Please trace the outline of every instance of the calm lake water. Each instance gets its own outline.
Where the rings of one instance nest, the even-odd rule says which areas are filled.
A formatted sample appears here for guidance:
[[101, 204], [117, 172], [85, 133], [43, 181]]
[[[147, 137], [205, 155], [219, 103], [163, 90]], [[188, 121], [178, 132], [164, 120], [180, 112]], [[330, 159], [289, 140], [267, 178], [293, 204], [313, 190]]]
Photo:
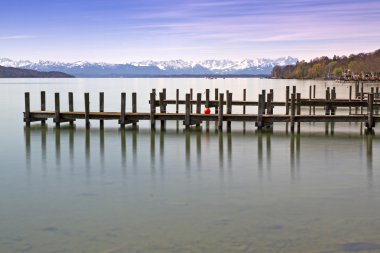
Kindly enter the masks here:
[[[333, 126], [322, 124], [305, 123], [301, 125], [301, 134], [285, 133], [285, 124], [275, 124], [273, 132], [257, 132], [253, 123], [232, 123], [232, 132], [216, 132], [214, 123], [210, 123], [209, 131], [204, 124], [201, 129], [183, 130], [182, 124], [169, 123], [165, 131], [150, 131], [148, 122], [140, 122], [137, 130], [129, 127], [124, 131], [120, 131], [116, 122], [106, 122], [104, 131], [99, 130], [99, 123], [94, 121], [87, 132], [82, 121], [77, 121], [74, 129], [63, 125], [58, 131], [50, 120], [46, 128], [35, 122], [30, 129], [25, 129], [22, 120], [25, 91], [31, 91], [31, 109], [39, 109], [39, 91], [47, 91], [47, 108], [53, 109], [53, 92], [61, 92], [62, 110], [67, 109], [67, 92], [74, 91], [75, 109], [83, 111], [83, 92], [90, 92], [92, 110], [98, 109], [98, 92], [105, 91], [105, 111], [120, 111], [120, 92], [127, 92], [127, 110], [130, 110], [131, 92], [138, 92], [138, 111], [149, 111], [148, 97], [151, 89], [167, 88], [167, 98], [175, 98], [175, 88], [180, 88], [182, 98], [191, 87], [195, 92], [203, 92], [207, 88], [233, 92], [234, 99], [242, 98], [242, 90], [246, 87], [248, 100], [257, 100], [257, 94], [264, 88], [274, 88], [276, 101], [285, 100], [285, 85], [295, 85], [307, 98], [309, 85], [317, 84], [317, 97], [323, 97], [325, 86], [337, 86], [337, 98], [348, 96], [348, 85], [331, 82], [253, 79], [147, 79], [0, 79], [0, 111], [2, 116], [0, 136], [0, 252], [50, 252], [100, 252], [105, 253], [128, 252], [284, 252], [288, 253], [303, 252], [332, 253], [341, 252], [380, 252], [380, 156], [380, 143], [377, 134], [367, 135], [361, 124], [338, 123]], [[275, 108], [275, 113], [282, 113], [284, 108]], [[247, 112], [256, 112], [258, 108], [249, 108]], [[348, 113], [343, 109], [338, 109], [338, 113]], [[239, 112], [240, 108], [233, 108], [233, 112]], [[175, 108], [168, 106], [168, 112]]]

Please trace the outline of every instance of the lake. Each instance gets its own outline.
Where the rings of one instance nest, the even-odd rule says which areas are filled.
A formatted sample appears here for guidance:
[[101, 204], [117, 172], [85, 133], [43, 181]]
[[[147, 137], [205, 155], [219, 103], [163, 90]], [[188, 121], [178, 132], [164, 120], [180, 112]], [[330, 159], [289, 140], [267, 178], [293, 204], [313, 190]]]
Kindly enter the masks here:
[[[149, 122], [139, 122], [138, 130], [129, 127], [120, 132], [117, 122], [105, 122], [105, 130], [99, 130], [99, 122], [91, 121], [91, 131], [86, 131], [83, 121], [77, 120], [74, 129], [63, 123], [58, 130], [50, 120], [45, 127], [33, 122], [31, 128], [25, 128], [22, 119], [24, 107], [24, 92], [31, 91], [31, 109], [39, 109], [39, 91], [47, 91], [47, 109], [54, 109], [54, 92], [61, 92], [61, 110], [67, 109], [67, 92], [74, 91], [74, 108], [84, 111], [83, 92], [90, 92], [91, 110], [98, 110], [98, 92], [105, 91], [105, 111], [120, 111], [120, 92], [127, 92], [127, 111], [131, 110], [131, 92], [137, 92], [138, 112], [149, 112], [149, 92], [153, 89], [167, 88], [167, 98], [175, 98], [175, 89], [180, 89], [181, 99], [192, 87], [195, 93], [210, 88], [213, 96], [213, 89], [218, 87], [220, 92], [231, 91], [234, 99], [242, 98], [242, 89], [247, 89], [247, 100], [257, 100], [257, 94], [263, 89], [274, 88], [274, 101], [284, 101], [286, 85], [295, 85], [304, 97], [308, 97], [309, 85], [317, 85], [317, 97], [324, 97], [325, 87], [337, 86], [337, 98], [348, 97], [348, 84], [320, 81], [275, 80], [247, 78], [236, 79], [160, 78], [125, 79], [0, 79], [0, 110], [2, 117], [0, 155], [1, 162], [0, 181], [0, 252], [63, 252], [99, 252], [103, 253], [130, 252], [287, 252], [315, 252], [319, 253], [354, 252], [380, 252], [380, 165], [380, 143], [377, 134], [367, 134], [361, 123], [338, 123], [331, 125], [320, 123], [302, 123], [300, 135], [285, 132], [285, 124], [275, 124], [272, 131], [257, 132], [253, 123], [232, 123], [232, 131], [217, 132], [213, 122], [208, 129], [204, 126], [185, 131], [182, 122], [169, 122], [165, 130], [150, 131]], [[247, 113], [256, 113], [257, 108], [248, 108]], [[275, 113], [283, 113], [284, 108], [275, 108]], [[338, 113], [347, 113], [346, 109], [338, 109]], [[174, 112], [174, 106], [168, 106], [167, 110]], [[240, 112], [240, 108], [233, 108], [233, 112]]]

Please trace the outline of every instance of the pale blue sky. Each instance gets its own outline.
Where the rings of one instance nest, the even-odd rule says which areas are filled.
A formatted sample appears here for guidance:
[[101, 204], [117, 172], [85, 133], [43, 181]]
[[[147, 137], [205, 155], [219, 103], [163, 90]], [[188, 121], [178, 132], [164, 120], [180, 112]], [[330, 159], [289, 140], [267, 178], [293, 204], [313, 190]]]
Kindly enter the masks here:
[[15, 59], [73, 61], [82, 60], [118, 63], [140, 60], [162, 60], [177, 59], [192, 60], [215, 59], [231, 59], [235, 60], [260, 57], [274, 58], [288, 55], [307, 60], [314, 57], [324, 55], [328, 56], [373, 51], [380, 48], [380, 0], [365, 0], [361, 1], [343, 0], [224, 0], [220, 1], [206, 0], [167, 1], [142, 0], [136, 1], [120, 0], [3, 0], [0, 3], [0, 56]]

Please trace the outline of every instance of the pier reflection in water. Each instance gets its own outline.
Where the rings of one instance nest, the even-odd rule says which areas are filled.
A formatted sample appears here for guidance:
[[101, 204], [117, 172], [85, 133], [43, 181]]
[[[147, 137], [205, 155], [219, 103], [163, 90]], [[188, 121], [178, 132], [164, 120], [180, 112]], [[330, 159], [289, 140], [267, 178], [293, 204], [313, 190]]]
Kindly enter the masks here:
[[[85, 241], [89, 237], [103, 243], [104, 248], [112, 249], [116, 244], [123, 253], [131, 248], [155, 252], [152, 245], [169, 245], [173, 248], [198, 244], [209, 252], [216, 248], [221, 252], [233, 252], [232, 244], [270, 252], [282, 249], [276, 242], [286, 240], [291, 236], [298, 239], [298, 243], [284, 252], [306, 252], [310, 243], [320, 242], [319, 248], [332, 249], [336, 242], [358, 241], [355, 228], [360, 228], [360, 234], [375, 235], [375, 226], [369, 228], [366, 224], [374, 219], [372, 212], [377, 206], [378, 177], [374, 168], [380, 160], [372, 153], [379, 148], [375, 133], [349, 134], [329, 130], [326, 135], [322, 126], [320, 133], [307, 133], [307, 126], [303, 127], [303, 133], [298, 134], [270, 131], [255, 132], [248, 128], [244, 131], [218, 131], [196, 128], [186, 131], [171, 129], [153, 131], [129, 128], [124, 131], [113, 129], [106, 130], [63, 127], [59, 129], [38, 126], [24, 129], [27, 184], [34, 193], [44, 197], [39, 200], [54, 207], [71, 206], [58, 214], [63, 215], [62, 221], [51, 211], [49, 221], [57, 225], [45, 224], [45, 220], [39, 221], [42, 227], [57, 231], [64, 230], [70, 217], [75, 217], [76, 223], [71, 222], [65, 235], [70, 243], [75, 244], [77, 240]], [[85, 219], [98, 222], [99, 231], [82, 227]], [[47, 188], [56, 196], [62, 196], [57, 203], [47, 192], [37, 190], [33, 186]], [[335, 238], [333, 243], [319, 231], [327, 229]], [[58, 250], [67, 246], [57, 242], [50, 247]], [[125, 240], [134, 241], [134, 246], [124, 245]], [[308, 235], [316, 239], [304, 238], [304, 231], [308, 231]], [[33, 231], [33, 224], [26, 224], [28, 230]], [[109, 233], [116, 235], [112, 240], [108, 238]], [[339, 219], [341, 212], [347, 220]], [[206, 239], [190, 239], [198, 236]], [[220, 240], [228, 241], [221, 246]], [[82, 215], [78, 210], [83, 210], [86, 214]], [[363, 205], [373, 207], [363, 209]], [[361, 218], [356, 219], [358, 211]], [[350, 200], [353, 194], [355, 201]]]
[[[334, 147], [328, 147], [335, 140], [357, 140], [358, 158], [362, 157], [363, 149], [366, 155], [365, 166], [371, 179], [373, 167], [373, 141], [375, 137], [373, 132], [366, 132], [362, 135], [345, 135], [334, 134], [333, 127], [324, 134], [301, 134], [273, 133], [273, 131], [237, 132], [226, 131], [216, 132], [202, 131], [201, 127], [190, 130], [176, 131], [169, 130], [150, 131], [133, 128], [125, 130], [94, 130], [78, 129], [70, 127], [64, 128], [49, 128], [45, 126], [38, 127], [24, 128], [25, 138], [26, 166], [28, 170], [32, 168], [32, 159], [36, 159], [34, 152], [41, 152], [41, 166], [46, 172], [48, 159], [55, 161], [55, 170], [60, 171], [62, 167], [62, 153], [69, 156], [69, 163], [64, 162], [64, 167], [68, 166], [73, 170], [81, 165], [76, 164], [76, 160], [82, 161], [83, 152], [87, 177], [90, 178], [93, 165], [97, 163], [103, 173], [107, 172], [105, 157], [112, 153], [112, 159], [117, 165], [119, 160], [124, 178], [129, 168], [136, 172], [139, 168], [139, 161], [145, 161], [147, 156], [150, 157], [150, 166], [152, 175], [158, 169], [162, 175], [164, 173], [166, 161], [173, 160], [178, 164], [178, 170], [182, 165], [188, 170], [195, 168], [202, 171], [202, 167], [209, 167], [203, 160], [215, 162], [214, 157], [218, 162], [217, 166], [222, 172], [225, 168], [232, 169], [239, 169], [234, 161], [245, 154], [234, 153], [234, 149], [238, 147], [239, 151], [243, 147], [245, 153], [249, 148], [251, 155], [244, 158], [253, 170], [257, 167], [259, 178], [263, 177], [265, 169], [270, 177], [273, 160], [279, 158], [277, 154], [272, 154], [272, 141], [283, 147], [284, 140], [288, 142], [288, 152], [281, 153], [282, 162], [288, 160], [291, 179], [296, 180], [300, 177], [301, 160], [306, 162], [314, 157], [307, 154], [302, 158], [301, 151], [301, 144], [311, 148], [315, 144], [327, 143], [324, 151], [327, 158]], [[53, 143], [55, 150], [55, 157], [49, 157], [50, 150], [47, 146]], [[159, 139], [159, 157], [156, 156], [156, 139]], [[171, 150], [165, 150], [166, 141], [170, 141]], [[40, 143], [40, 149], [32, 148], [32, 144]], [[116, 138], [119, 134], [120, 145], [117, 145]], [[177, 156], [172, 151], [174, 146]], [[183, 150], [184, 155], [177, 155]], [[99, 147], [95, 148], [95, 143], [98, 143]], [[120, 147], [120, 152], [117, 152], [118, 146]], [[84, 145], [79, 144], [84, 140]], [[104, 146], [108, 143], [108, 149]], [[286, 163], [281, 165], [286, 167]]]

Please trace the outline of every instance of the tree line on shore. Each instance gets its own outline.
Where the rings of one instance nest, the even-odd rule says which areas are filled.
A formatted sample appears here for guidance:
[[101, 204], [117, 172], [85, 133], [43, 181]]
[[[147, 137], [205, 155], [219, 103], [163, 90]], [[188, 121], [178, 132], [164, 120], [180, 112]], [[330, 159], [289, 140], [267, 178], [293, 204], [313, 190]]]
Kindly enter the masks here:
[[315, 58], [309, 62], [303, 61], [298, 61], [295, 65], [275, 66], [272, 71], [272, 78], [284, 78], [307, 79], [330, 79], [353, 80], [380, 80], [380, 49], [374, 52], [366, 53], [352, 54], [348, 56], [338, 56], [334, 55], [332, 59], [326, 56]]

